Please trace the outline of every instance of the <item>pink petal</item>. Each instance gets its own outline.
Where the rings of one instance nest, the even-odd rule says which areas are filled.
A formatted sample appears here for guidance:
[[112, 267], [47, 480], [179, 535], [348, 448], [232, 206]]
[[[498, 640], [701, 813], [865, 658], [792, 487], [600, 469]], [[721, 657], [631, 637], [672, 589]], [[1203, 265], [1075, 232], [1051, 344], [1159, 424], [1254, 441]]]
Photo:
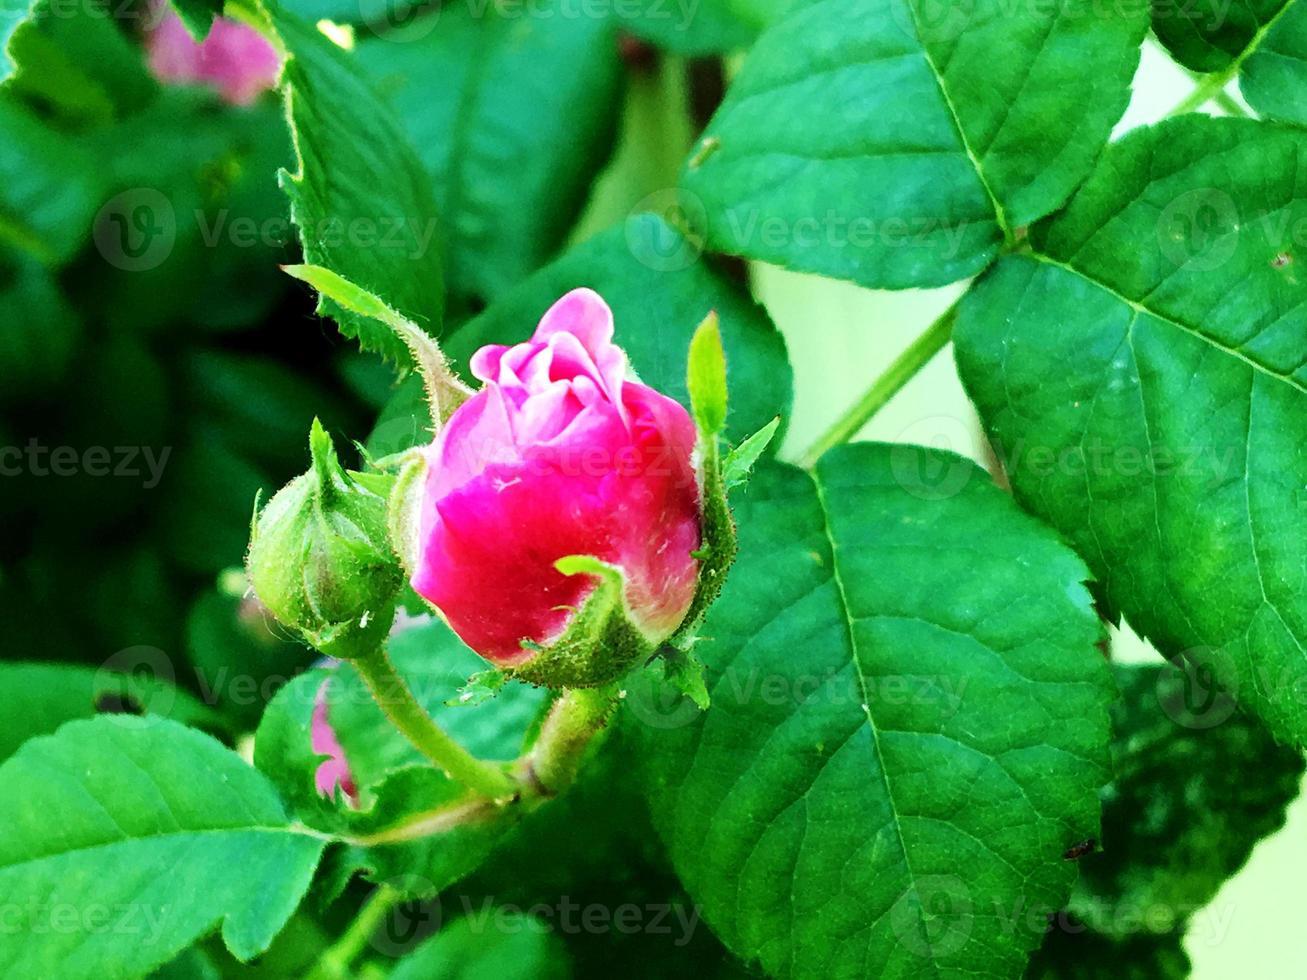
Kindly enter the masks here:
[[148, 62], [154, 76], [167, 85], [204, 84], [218, 91], [224, 100], [234, 105], [247, 105], [275, 86], [281, 69], [281, 59], [272, 44], [254, 28], [244, 23], [223, 17], [216, 18], [205, 40], [197, 43], [190, 35], [178, 16], [169, 8], [146, 36]]
[[330, 682], [329, 678], [319, 686], [312, 713], [310, 737], [311, 747], [316, 754], [328, 757], [315, 770], [315, 785], [319, 795], [332, 799], [336, 798], [338, 789], [342, 792], [351, 806], [358, 806], [358, 792], [343, 749], [329, 720], [328, 713], [328, 693]]

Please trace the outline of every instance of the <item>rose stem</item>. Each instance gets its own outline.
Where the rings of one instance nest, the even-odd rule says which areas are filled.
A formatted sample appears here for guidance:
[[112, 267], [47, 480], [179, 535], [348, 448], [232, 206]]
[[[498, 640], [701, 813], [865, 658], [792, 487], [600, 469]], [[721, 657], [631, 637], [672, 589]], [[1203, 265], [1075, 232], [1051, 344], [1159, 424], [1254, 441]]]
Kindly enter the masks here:
[[519, 786], [502, 766], [476, 758], [445, 732], [426, 712], [392, 664], [383, 647], [378, 648], [371, 656], [353, 661], [381, 710], [394, 725], [422, 754], [456, 781], [494, 800], [507, 800], [518, 794]]
[[619, 699], [619, 685], [613, 684], [599, 688], [577, 688], [564, 690], [550, 710], [543, 724], [538, 738], [523, 762], [525, 781], [544, 797], [555, 796], [570, 787], [578, 775], [585, 752], [594, 737], [605, 727]]

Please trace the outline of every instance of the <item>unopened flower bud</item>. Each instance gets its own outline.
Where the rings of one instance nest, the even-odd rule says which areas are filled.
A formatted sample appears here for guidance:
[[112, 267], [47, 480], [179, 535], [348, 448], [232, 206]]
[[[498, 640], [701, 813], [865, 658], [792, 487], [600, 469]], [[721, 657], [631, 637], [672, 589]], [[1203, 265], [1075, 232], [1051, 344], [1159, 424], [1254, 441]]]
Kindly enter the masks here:
[[395, 600], [403, 584], [403, 573], [390, 546], [386, 523], [386, 500], [392, 480], [389, 476], [348, 472], [339, 463], [331, 439], [316, 419], [309, 439], [313, 465], [309, 471], [287, 484], [256, 517], [247, 563], [249, 578], [256, 594], [277, 619], [322, 653], [342, 659], [370, 655], [384, 639], [394, 616]]

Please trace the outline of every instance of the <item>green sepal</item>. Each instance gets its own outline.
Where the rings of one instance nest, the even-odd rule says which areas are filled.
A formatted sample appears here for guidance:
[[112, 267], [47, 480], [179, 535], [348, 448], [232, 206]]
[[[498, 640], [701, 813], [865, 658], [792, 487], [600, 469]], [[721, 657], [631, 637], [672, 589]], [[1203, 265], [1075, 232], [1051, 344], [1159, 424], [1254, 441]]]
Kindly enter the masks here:
[[724, 427], [728, 402], [725, 360], [716, 313], [711, 311], [697, 328], [690, 342], [687, 366], [687, 388], [690, 394], [692, 412], [698, 432], [701, 510], [701, 545], [692, 555], [701, 564], [695, 596], [682, 624], [667, 642], [683, 652], [688, 649], [708, 608], [718, 595], [736, 552], [735, 525], [728, 506], [719, 453], [719, 436]]
[[711, 701], [705, 678], [705, 666], [691, 651], [695, 638], [690, 638], [685, 648], [668, 645], [659, 653], [664, 665], [664, 679], [687, 697], [702, 711], [710, 707]]
[[728, 402], [725, 358], [716, 311], [709, 313], [696, 329], [689, 346], [687, 366], [687, 389], [690, 396], [692, 411], [701, 440], [718, 436], [725, 428]]
[[395, 604], [404, 576], [388, 540], [386, 502], [395, 478], [383, 474], [351, 472], [340, 465], [329, 435], [315, 418], [310, 437], [312, 468], [283, 487], [255, 517], [246, 565], [252, 589], [278, 620], [323, 654], [344, 659], [367, 654], [383, 641], [394, 618]]
[[692, 555], [699, 561], [699, 572], [695, 595], [682, 624], [667, 641], [673, 648], [687, 652], [693, 643], [707, 611], [720, 593], [737, 552], [736, 526], [729, 505], [716, 440], [714, 436], [705, 444], [701, 442], [701, 545]]
[[425, 457], [421, 451], [409, 451], [408, 458], [401, 466], [390, 494], [387, 512], [387, 528], [392, 547], [399, 558], [407, 578], [412, 579], [420, 554], [420, 526], [422, 499], [426, 480], [427, 466]]
[[559, 559], [554, 566], [565, 575], [587, 574], [594, 577], [598, 583], [559, 637], [546, 646], [524, 639], [522, 647], [536, 654], [521, 665], [504, 669], [507, 675], [538, 686], [576, 688], [593, 688], [614, 682], [634, 667], [648, 660], [658, 648], [636, 625], [625, 601], [625, 578], [620, 568], [588, 555], [572, 555]]
[[723, 482], [727, 492], [747, 482], [753, 467], [771, 442], [780, 425], [780, 419], [778, 416], [762, 428], [748, 437], [736, 447], [727, 453], [722, 464]]
[[691, 341], [687, 372], [687, 383], [698, 433], [701, 509], [701, 545], [692, 555], [700, 564], [696, 593], [686, 617], [667, 643], [676, 652], [666, 656], [669, 679], [701, 707], [707, 706], [707, 692], [702, 680], [702, 667], [689, 652], [708, 609], [719, 595], [737, 551], [735, 523], [728, 502], [727, 490], [746, 482], [751, 469], [780, 426], [777, 417], [728, 453], [724, 464], [719, 450], [720, 432], [724, 429], [727, 409], [726, 366], [716, 314], [711, 312], [698, 327]]

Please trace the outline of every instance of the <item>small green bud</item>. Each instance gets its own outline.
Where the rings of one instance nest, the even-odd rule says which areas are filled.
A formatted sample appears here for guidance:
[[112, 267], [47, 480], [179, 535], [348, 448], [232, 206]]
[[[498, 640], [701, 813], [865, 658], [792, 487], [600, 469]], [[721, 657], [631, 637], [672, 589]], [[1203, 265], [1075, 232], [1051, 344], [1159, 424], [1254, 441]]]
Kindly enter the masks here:
[[388, 542], [386, 501], [393, 478], [385, 475], [350, 472], [340, 465], [330, 437], [315, 418], [310, 437], [312, 468], [283, 487], [255, 518], [247, 562], [249, 579], [257, 596], [280, 621], [325, 655], [345, 659], [371, 654], [384, 639], [394, 618], [396, 600], [405, 579], [401, 568]]

